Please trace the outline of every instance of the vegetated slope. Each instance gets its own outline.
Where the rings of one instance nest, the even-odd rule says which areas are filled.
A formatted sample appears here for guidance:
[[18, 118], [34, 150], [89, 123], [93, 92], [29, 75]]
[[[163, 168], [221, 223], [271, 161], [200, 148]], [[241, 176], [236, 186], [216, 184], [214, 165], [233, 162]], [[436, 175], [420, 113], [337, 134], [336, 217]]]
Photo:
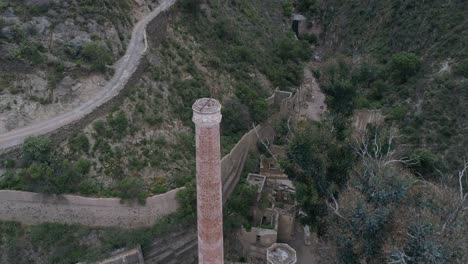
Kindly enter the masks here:
[[56, 115], [86, 100], [98, 91], [113, 71], [107, 67], [123, 55], [136, 19], [143, 7], [138, 7], [132, 0], [105, 1], [71, 0], [62, 1], [50, 0], [29, 0], [11, 1], [1, 0], [0, 6], [0, 129], [2, 133], [27, 124]]
[[359, 95], [355, 103], [357, 108], [382, 108], [389, 122], [396, 122], [401, 129], [404, 144], [409, 144], [413, 150], [412, 155], [422, 160], [417, 172], [436, 176], [436, 168], [444, 172], [453, 173], [462, 165], [463, 157], [468, 155], [468, 116], [468, 18], [466, 14], [468, 2], [459, 0], [444, 2], [438, 1], [396, 0], [374, 1], [332, 1], [319, 2], [315, 15], [320, 18], [324, 30], [322, 38], [327, 54], [333, 57], [339, 54], [352, 58], [352, 73], [347, 78], [355, 86]]
[[[182, 3], [171, 15], [167, 37], [159, 48], [150, 48], [147, 57], [149, 65], [142, 77], [128, 92], [124, 101], [110, 113], [72, 136], [58, 148], [53, 148], [45, 137], [29, 139], [23, 147], [23, 158], [17, 163], [10, 161], [5, 164], [6, 172], [0, 179], [0, 188], [17, 189], [57, 193], [77, 193], [96, 196], [119, 196], [125, 199], [141, 198], [151, 194], [163, 192], [177, 186], [187, 186], [188, 192], [182, 196], [184, 208], [179, 215], [170, 221], [170, 226], [187, 218], [192, 220], [195, 213], [192, 181], [195, 177], [193, 125], [191, 121], [191, 106], [198, 97], [211, 96], [223, 102], [222, 149], [224, 155], [252, 124], [264, 120], [268, 113], [264, 100], [276, 88], [271, 84], [291, 87], [300, 82], [301, 63], [309, 54], [308, 46], [293, 37], [283, 21], [281, 3], [267, 2], [258, 0], [229, 3], [214, 1], [195, 9]], [[159, 231], [120, 232], [116, 230], [104, 230], [58, 225], [42, 225], [30, 228], [11, 223], [3, 223], [0, 228], [0, 232], [5, 239], [1, 240], [2, 263], [11, 263], [12, 258], [19, 263], [26, 263], [32, 259], [40, 258], [42, 263], [69, 262], [92, 259], [123, 246], [129, 246], [144, 242], [148, 243]], [[57, 233], [61, 236], [48, 236]], [[280, 71], [280, 75], [271, 72]]]
[[211, 96], [223, 102], [222, 151], [225, 155], [242, 135], [255, 123], [259, 123], [269, 116], [265, 98], [270, 96], [275, 87], [291, 89], [300, 82], [303, 60], [309, 58], [310, 48], [308, 44], [295, 38], [289, 31], [287, 24], [288, 18], [283, 18], [281, 2], [266, 3], [262, 1], [244, 1], [228, 4], [212, 0], [209, 4], [191, 6], [183, 1], [170, 17], [167, 37], [159, 48], [151, 48], [147, 54], [148, 66], [140, 80], [129, 89], [122, 104], [105, 117], [100, 118], [81, 131], [70, 137], [67, 142], [56, 149], [51, 148], [50, 141], [42, 137], [28, 140], [23, 148], [23, 159], [17, 163], [8, 162], [4, 165], [7, 169], [0, 181], [1, 188], [57, 193], [80, 193], [85, 195], [118, 196], [127, 199], [140, 198], [180, 186], [189, 185], [195, 177], [193, 125], [191, 121], [191, 105], [199, 97]]
[[[327, 105], [330, 110], [329, 117], [318, 124], [303, 124], [296, 127], [288, 148], [288, 158], [284, 163], [288, 175], [296, 180], [298, 202], [306, 216], [302, 220], [316, 230], [326, 245], [321, 246], [320, 263], [465, 263], [468, 257], [464, 249], [467, 231], [467, 216], [463, 209], [466, 205], [467, 173], [467, 110], [468, 82], [466, 36], [460, 33], [467, 31], [466, 2], [457, 0], [446, 3], [434, 1], [389, 1], [298, 1], [309, 3], [307, 14], [319, 20], [324, 31], [320, 38], [326, 59], [321, 71], [316, 73], [327, 96]], [[352, 141], [349, 122], [354, 110], [361, 108], [382, 109], [388, 123], [380, 127], [369, 127], [367, 136]]]

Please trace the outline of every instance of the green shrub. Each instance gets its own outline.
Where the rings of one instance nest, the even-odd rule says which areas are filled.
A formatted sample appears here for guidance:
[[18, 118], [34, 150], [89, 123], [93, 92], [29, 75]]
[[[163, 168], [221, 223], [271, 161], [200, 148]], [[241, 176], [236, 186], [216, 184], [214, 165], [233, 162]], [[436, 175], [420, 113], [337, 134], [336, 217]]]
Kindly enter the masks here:
[[435, 154], [434, 154], [430, 151], [426, 149], [416, 149], [412, 154], [411, 152], [410, 158], [415, 161], [415, 164], [412, 164], [408, 167], [412, 168], [416, 172], [420, 174], [425, 176], [429, 175], [434, 172], [437, 164], [437, 158]]
[[316, 80], [320, 79], [320, 78], [322, 74], [320, 70], [321, 69], [314, 69], [312, 73], [313, 73], [314, 78], [318, 79]]
[[280, 59], [284, 62], [289, 61], [287, 60], [299, 61], [303, 60], [304, 61], [310, 58], [311, 54], [311, 50], [307, 41], [299, 41], [290, 35], [290, 36], [282, 38], [276, 43], [276, 51]]
[[198, 10], [199, 12], [200, 0], [180, 0], [182, 1], [178, 1], [179, 6], [183, 8], [182, 9], [188, 12], [196, 13]]
[[294, 8], [293, 4], [291, 0], [283, 0], [282, 6], [283, 10], [283, 15], [287, 17], [289, 17], [291, 16], [294, 9]]
[[252, 122], [250, 117], [249, 108], [237, 100], [229, 100], [224, 102], [223, 103], [222, 113], [223, 119], [221, 124], [222, 130], [222, 135], [228, 135], [235, 134], [243, 131], [247, 131], [250, 127]]
[[357, 93], [356, 89], [349, 80], [339, 80], [329, 84], [324, 87], [324, 91], [329, 96], [326, 98], [327, 104], [335, 113], [348, 117], [352, 115], [355, 108], [355, 104]]
[[52, 146], [51, 141], [48, 137], [42, 136], [38, 136], [36, 137], [31, 137], [26, 139], [22, 147], [22, 157], [26, 164], [29, 164], [33, 162], [48, 162], [50, 158], [52, 151]]
[[400, 83], [404, 83], [408, 81], [408, 79], [416, 74], [419, 70], [421, 66], [421, 60], [416, 54], [407, 52], [402, 52], [396, 54], [392, 56], [390, 63], [390, 71], [392, 75], [394, 80]]
[[296, 198], [301, 208], [308, 215], [302, 220], [313, 227], [319, 225], [319, 219], [326, 214], [326, 206], [324, 200], [328, 199], [330, 193], [334, 193], [345, 185], [348, 179], [350, 170], [353, 160], [349, 150], [330, 133], [331, 128], [325, 124], [306, 123], [299, 131], [295, 131], [293, 139], [289, 143], [287, 151], [287, 159], [283, 160], [281, 164], [286, 174], [295, 181], [297, 188]]
[[158, 125], [162, 123], [163, 119], [161, 115], [157, 113], [151, 112], [149, 112], [144, 114], [144, 120], [150, 125], [155, 126], [153, 125]]
[[422, 223], [413, 223], [408, 229], [408, 241], [404, 249], [407, 255], [411, 261], [407, 263], [422, 263], [429, 264], [446, 263], [445, 255], [446, 253], [443, 247], [435, 238], [435, 233], [431, 224]]
[[94, 41], [87, 43], [83, 46], [81, 54], [85, 61], [90, 64], [92, 69], [97, 71], [104, 72], [106, 71], [106, 65], [111, 64], [113, 59], [112, 54], [105, 46], [97, 42]]
[[300, 38], [306, 41], [310, 44], [314, 45], [317, 44], [318, 40], [318, 38], [315, 34], [311, 33], [309, 34], [305, 34], [301, 35], [301, 37]]
[[310, 16], [315, 14], [315, 13], [318, 9], [318, 5], [316, 0], [298, 0], [297, 2], [298, 6], [297, 7], [300, 12], [304, 12], [308, 14]]
[[118, 111], [118, 112], [113, 114], [108, 117], [108, 122], [114, 133], [116, 135], [120, 138], [124, 137], [126, 135], [128, 126], [129, 126], [128, 120], [126, 114], [122, 111]]
[[403, 105], [399, 105], [401, 106], [396, 106], [391, 109], [388, 114], [386, 118], [388, 120], [395, 120], [402, 121], [408, 113], [408, 107]]
[[126, 177], [118, 183], [117, 187], [117, 191], [118, 197], [119, 197], [124, 201], [133, 200], [137, 200], [140, 204], [144, 204], [146, 201], [146, 194], [145, 183], [141, 178], [131, 177]]
[[3, 164], [6, 170], [7, 169], [11, 169], [15, 167], [16, 163], [14, 160], [6, 159], [8, 160], [5, 160]]
[[17, 56], [18, 58], [26, 60], [34, 64], [39, 64], [44, 62], [44, 58], [42, 54], [45, 50], [43, 46], [37, 43], [33, 42], [31, 42], [23, 41], [20, 46]]
[[[244, 105], [248, 106], [250, 110], [251, 118], [257, 124], [265, 121], [268, 115], [268, 106], [264, 98], [260, 95], [260, 91], [255, 89], [251, 88], [244, 84], [239, 84], [236, 91], [236, 95]], [[249, 127], [252, 124], [248, 124]]]
[[93, 127], [95, 133], [93, 134], [96, 139], [97, 139], [102, 136], [102, 137], [111, 138], [112, 136], [112, 131], [109, 130], [105, 121], [101, 120], [96, 120], [98, 121], [94, 122]]
[[184, 216], [186, 217], [195, 218], [196, 216], [196, 188], [194, 182], [191, 182], [185, 186], [185, 188], [179, 191], [176, 196], [180, 206], [179, 212]]
[[468, 78], [468, 59], [465, 60], [460, 62], [455, 68], [455, 72], [460, 75], [466, 78]]
[[80, 152], [88, 153], [90, 146], [89, 141], [85, 134], [83, 133], [79, 133], [72, 137], [69, 141], [70, 147], [73, 151]]

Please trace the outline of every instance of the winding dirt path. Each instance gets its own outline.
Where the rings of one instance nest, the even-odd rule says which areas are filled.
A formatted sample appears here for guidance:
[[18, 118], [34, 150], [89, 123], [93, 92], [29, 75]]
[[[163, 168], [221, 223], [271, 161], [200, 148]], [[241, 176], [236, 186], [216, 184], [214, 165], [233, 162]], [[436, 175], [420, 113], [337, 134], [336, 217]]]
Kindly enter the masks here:
[[76, 122], [92, 112], [97, 108], [117, 95], [125, 86], [139, 65], [143, 56], [146, 52], [147, 48], [146, 43], [146, 26], [161, 13], [175, 4], [176, 0], [162, 0], [161, 4], [145, 17], [136, 24], [133, 30], [131, 39], [129, 43], [125, 54], [120, 60], [115, 63], [115, 75], [109, 80], [100, 93], [96, 95], [93, 99], [77, 107], [70, 111], [40, 122], [33, 123], [24, 127], [16, 129], [0, 135], [0, 150], [3, 150], [20, 145], [24, 142], [25, 139], [31, 136], [43, 135], [54, 131], [66, 125]]

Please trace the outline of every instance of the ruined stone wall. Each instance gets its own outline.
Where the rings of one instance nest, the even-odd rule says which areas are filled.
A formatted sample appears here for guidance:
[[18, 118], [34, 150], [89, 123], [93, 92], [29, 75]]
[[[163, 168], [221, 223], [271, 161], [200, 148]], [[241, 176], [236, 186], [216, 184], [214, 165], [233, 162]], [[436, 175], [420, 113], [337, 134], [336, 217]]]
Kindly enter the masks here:
[[385, 118], [381, 112], [380, 110], [374, 110], [363, 109], [359, 110], [355, 110], [354, 113], [352, 122], [352, 126], [354, 130], [354, 135], [356, 136], [360, 135], [366, 131], [368, 125], [370, 124], [379, 125], [383, 124]]
[[181, 189], [176, 189], [165, 193], [147, 198], [145, 205], [134, 204], [130, 205], [120, 203], [120, 198], [94, 198], [71, 195], [48, 195], [36, 193], [16, 191], [0, 191], [0, 220], [5, 221], [14, 221], [32, 225], [45, 223], [49, 222], [54, 223], [77, 224], [96, 227], [115, 226], [127, 228], [148, 227], [153, 225], [158, 218], [162, 217], [175, 212], [178, 208], [178, 203], [176, 197], [176, 193]]
[[266, 123], [265, 124], [259, 125], [244, 135], [231, 151], [231, 152], [222, 159], [221, 164], [221, 172], [223, 184], [223, 202], [225, 202], [232, 193], [240, 178], [246, 160], [249, 153], [251, 149], [255, 148], [257, 141], [259, 137], [263, 139], [267, 138], [271, 139], [274, 138], [275, 134], [274, 130], [270, 124]]

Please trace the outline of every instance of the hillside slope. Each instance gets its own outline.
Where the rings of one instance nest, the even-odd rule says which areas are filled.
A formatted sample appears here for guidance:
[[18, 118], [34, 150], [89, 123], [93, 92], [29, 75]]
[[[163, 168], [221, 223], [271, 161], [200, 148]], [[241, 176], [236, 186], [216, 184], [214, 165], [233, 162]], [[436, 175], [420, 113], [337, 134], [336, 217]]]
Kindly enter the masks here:
[[[142, 75], [125, 94], [121, 103], [105, 116], [99, 118], [55, 148], [44, 137], [34, 138], [24, 145], [22, 159], [16, 162], [10, 161], [5, 163], [6, 171], [0, 179], [0, 188], [59, 193], [76, 193], [93, 196], [117, 196], [127, 199], [139, 199], [148, 195], [164, 192], [179, 186], [192, 190], [195, 173], [193, 124], [191, 120], [191, 105], [198, 97], [211, 96], [223, 102], [222, 148], [223, 156], [251, 126], [266, 119], [269, 113], [265, 100], [277, 86], [293, 90], [300, 81], [303, 61], [310, 57], [310, 45], [298, 40], [289, 32], [288, 19], [283, 16], [281, 2], [257, 1], [211, 1], [207, 4], [193, 6], [182, 0], [168, 17], [168, 25], [166, 37], [159, 47], [151, 46], [146, 57], [148, 66]], [[31, 228], [11, 223], [4, 223], [5, 229], [0, 230], [8, 240], [0, 246], [6, 253], [0, 263], [8, 263], [19, 252], [32, 252], [17, 259], [19, 263], [26, 263], [36, 256], [41, 255], [41, 263], [49, 263], [60, 259], [64, 262], [76, 262], [88, 259], [92, 260], [120, 247], [134, 245], [138, 243], [148, 246], [156, 233], [150, 230], [129, 231], [102, 230], [56, 225], [42, 225]], [[169, 226], [187, 219], [192, 220], [194, 215], [193, 199], [190, 195], [185, 200], [183, 214], [171, 219]], [[33, 235], [36, 229], [45, 230], [51, 234], [55, 232], [66, 233], [60, 239]], [[41, 155], [32, 154], [36, 147], [42, 149]], [[154, 40], [148, 35], [150, 45]], [[43, 248], [35, 246], [47, 243]], [[17, 246], [11, 247], [12, 240]], [[58, 248], [51, 252], [50, 247]], [[171, 229], [164, 225], [164, 230]]]
[[8, 131], [64, 112], [92, 98], [102, 87], [113, 71], [108, 67], [123, 55], [130, 38], [133, 25], [146, 11], [147, 6], [138, 6], [135, 1], [128, 0], [110, 1], [94, 1], [82, 0], [78, 1], [32, 0], [11, 1], [1, 0], [0, 5], [0, 115], [0, 134]]
[[[323, 31], [322, 37], [325, 53], [336, 59], [338, 53], [349, 59], [352, 73], [349, 77], [357, 89], [359, 96], [355, 106], [359, 108], [382, 108], [387, 117], [387, 121], [396, 123], [400, 128], [404, 143], [414, 150], [408, 154], [420, 157], [424, 163], [418, 171], [435, 175], [437, 169], [452, 174], [463, 164], [463, 157], [468, 156], [468, 30], [467, 1], [458, 0], [445, 2], [439, 1], [396, 0], [374, 1], [362, 1], [358, 0], [336, 1], [319, 1], [314, 16], [320, 20]], [[415, 69], [407, 68], [410, 59], [414, 59]]]

